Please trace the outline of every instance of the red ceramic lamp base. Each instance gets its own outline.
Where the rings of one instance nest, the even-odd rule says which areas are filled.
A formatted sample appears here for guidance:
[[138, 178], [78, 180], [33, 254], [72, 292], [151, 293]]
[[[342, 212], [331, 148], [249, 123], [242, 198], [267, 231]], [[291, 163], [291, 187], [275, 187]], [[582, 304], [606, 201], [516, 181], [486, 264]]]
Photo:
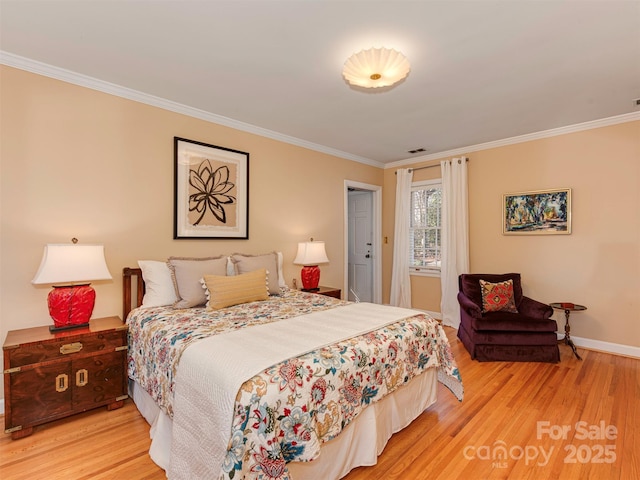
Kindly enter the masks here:
[[301, 271], [301, 278], [304, 291], [313, 291], [318, 290], [318, 287], [320, 275], [320, 269], [316, 264], [311, 266], [304, 266]]
[[54, 326], [50, 327], [50, 331], [55, 331], [88, 326], [95, 303], [95, 290], [88, 284], [83, 285], [76, 285], [55, 287], [48, 295], [48, 302], [49, 312], [54, 322]]

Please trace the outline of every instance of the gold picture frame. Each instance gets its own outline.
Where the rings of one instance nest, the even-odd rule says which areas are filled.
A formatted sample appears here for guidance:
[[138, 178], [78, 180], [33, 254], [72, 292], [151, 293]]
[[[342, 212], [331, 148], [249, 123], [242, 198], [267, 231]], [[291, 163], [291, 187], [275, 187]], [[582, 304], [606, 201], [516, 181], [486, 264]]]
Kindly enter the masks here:
[[554, 189], [503, 194], [502, 222], [504, 235], [538, 235], [561, 234], [571, 234], [571, 188], [559, 188]]

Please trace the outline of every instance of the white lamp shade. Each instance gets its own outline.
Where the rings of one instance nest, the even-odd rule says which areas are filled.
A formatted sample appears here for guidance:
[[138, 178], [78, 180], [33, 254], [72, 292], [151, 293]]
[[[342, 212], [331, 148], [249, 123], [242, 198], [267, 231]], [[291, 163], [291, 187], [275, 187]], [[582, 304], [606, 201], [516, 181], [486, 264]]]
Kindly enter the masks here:
[[44, 248], [44, 254], [39, 268], [31, 283], [36, 284], [43, 284], [66, 283], [85, 282], [95, 280], [108, 280], [112, 278], [106, 264], [103, 245], [52, 244], [47, 244]]
[[343, 72], [343, 76], [350, 84], [361, 87], [368, 88], [375, 88], [388, 86], [392, 85], [406, 77], [410, 70], [410, 64], [406, 57], [400, 52], [393, 49], [381, 48], [371, 48], [354, 54], [348, 58], [344, 65]]
[[323, 241], [311, 241], [309, 242], [302, 242], [298, 243], [298, 249], [297, 254], [294, 260], [294, 264], [301, 265], [317, 265], [321, 263], [328, 263], [329, 261], [325, 249], [325, 245]]

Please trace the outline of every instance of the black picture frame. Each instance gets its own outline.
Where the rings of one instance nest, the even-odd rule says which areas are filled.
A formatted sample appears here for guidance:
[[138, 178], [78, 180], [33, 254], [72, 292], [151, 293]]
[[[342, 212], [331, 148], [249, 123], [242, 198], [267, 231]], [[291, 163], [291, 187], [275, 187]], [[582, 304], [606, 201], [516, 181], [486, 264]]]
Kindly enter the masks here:
[[249, 153], [174, 136], [174, 239], [249, 239]]

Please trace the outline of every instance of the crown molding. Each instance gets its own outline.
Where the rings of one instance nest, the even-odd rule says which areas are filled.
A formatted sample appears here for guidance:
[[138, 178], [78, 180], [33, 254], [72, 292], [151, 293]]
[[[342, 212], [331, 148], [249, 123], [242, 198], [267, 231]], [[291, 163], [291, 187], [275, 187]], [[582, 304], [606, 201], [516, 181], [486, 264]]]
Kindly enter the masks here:
[[471, 152], [479, 151], [541, 139], [583, 131], [623, 123], [640, 120], [640, 111], [639, 111], [576, 124], [508, 138], [460, 148], [435, 153], [423, 156], [392, 162], [385, 165], [385, 169], [395, 168], [432, 160], [436, 160], [459, 155], [467, 155]]
[[209, 112], [151, 95], [125, 87], [71, 71], [16, 55], [0, 50], [0, 63], [9, 66], [76, 85], [116, 96], [206, 121], [304, 148], [383, 169], [384, 164], [376, 161], [286, 135]]
[[0, 63], [12, 67], [134, 101], [195, 118], [315, 151], [379, 168], [388, 169], [465, 154], [473, 152], [592, 129], [633, 121], [640, 120], [640, 111], [605, 118], [557, 128], [449, 150], [392, 162], [387, 164], [286, 135], [209, 112], [151, 95], [81, 74], [16, 55], [0, 50]]

